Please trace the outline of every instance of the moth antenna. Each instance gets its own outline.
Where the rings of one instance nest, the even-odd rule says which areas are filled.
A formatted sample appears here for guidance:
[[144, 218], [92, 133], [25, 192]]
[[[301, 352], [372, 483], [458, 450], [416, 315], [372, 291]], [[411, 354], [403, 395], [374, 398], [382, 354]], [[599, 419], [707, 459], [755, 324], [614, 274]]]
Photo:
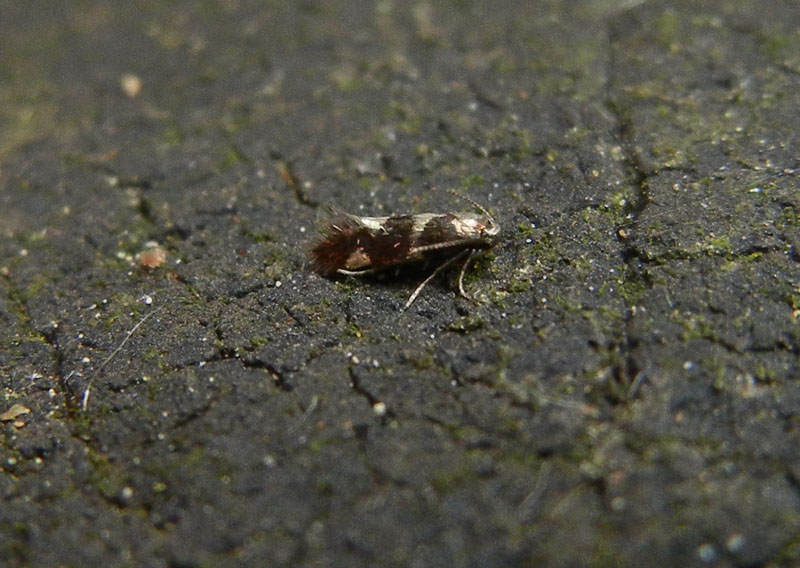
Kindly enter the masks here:
[[445, 190], [452, 195], [461, 199], [469, 203], [488, 218], [492, 226], [496, 226], [496, 222], [494, 218], [488, 210], [479, 203], [471, 198], [467, 196], [463, 195], [452, 189]]

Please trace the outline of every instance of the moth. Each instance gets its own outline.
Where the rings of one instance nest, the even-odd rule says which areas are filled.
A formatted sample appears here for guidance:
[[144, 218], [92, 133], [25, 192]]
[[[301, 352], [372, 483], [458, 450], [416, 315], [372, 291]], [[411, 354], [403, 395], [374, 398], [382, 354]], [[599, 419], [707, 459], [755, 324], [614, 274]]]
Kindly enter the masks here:
[[402, 265], [427, 261], [435, 261], [440, 263], [432, 273], [417, 286], [404, 306], [406, 310], [419, 295], [424, 287], [438, 274], [452, 264], [464, 260], [458, 278], [458, 290], [461, 296], [470, 299], [463, 286], [463, 277], [469, 263], [476, 252], [493, 247], [496, 243], [495, 238], [499, 233], [499, 227], [489, 212], [477, 203], [468, 199], [481, 213], [429, 213], [380, 217], [365, 217], [342, 213], [326, 226], [320, 239], [312, 246], [310, 253], [313, 270], [324, 276], [346, 275], [351, 276], [363, 276], [373, 274]]

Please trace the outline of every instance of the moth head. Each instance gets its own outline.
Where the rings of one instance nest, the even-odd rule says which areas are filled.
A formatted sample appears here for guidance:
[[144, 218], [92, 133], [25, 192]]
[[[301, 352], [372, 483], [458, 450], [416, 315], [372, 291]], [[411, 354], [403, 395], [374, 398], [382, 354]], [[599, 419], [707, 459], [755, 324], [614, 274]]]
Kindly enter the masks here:
[[470, 237], [483, 238], [493, 237], [499, 233], [499, 228], [492, 217], [487, 215], [463, 214], [459, 214], [453, 221], [456, 231], [461, 235]]
[[483, 235], [490, 236], [495, 236], [499, 234], [500, 229], [493, 217], [489, 216], [481, 216], [477, 218], [481, 226], [481, 231]]
[[493, 217], [487, 209], [474, 200], [457, 192], [449, 189], [448, 192], [455, 196], [472, 204], [482, 215], [465, 214], [462, 218], [464, 222], [463, 228], [468, 232], [483, 237], [492, 237], [499, 234], [500, 229]]

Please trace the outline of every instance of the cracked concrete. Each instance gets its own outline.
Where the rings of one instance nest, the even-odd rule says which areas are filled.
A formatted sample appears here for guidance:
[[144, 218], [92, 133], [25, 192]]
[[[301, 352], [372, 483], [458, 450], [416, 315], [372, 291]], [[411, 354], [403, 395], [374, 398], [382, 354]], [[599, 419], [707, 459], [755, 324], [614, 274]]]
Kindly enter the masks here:
[[[457, 3], [326, 2], [268, 5], [253, 2], [69, 8], [37, 2], [7, 9], [2, 23], [0, 141], [0, 371], [2, 412], [18, 403], [31, 411], [0, 424], [0, 554], [8, 565], [283, 566], [641, 566], [793, 566], [799, 562], [798, 361], [800, 297], [797, 200], [798, 8], [794, 2], [753, 2]], [[327, 280], [310, 272], [305, 251], [327, 206], [367, 216], [460, 209], [443, 189], [453, 188], [487, 206], [502, 226], [503, 243], [476, 259], [465, 283], [477, 302], [454, 295], [452, 274], [433, 281], [409, 311], [400, 308], [425, 273], [409, 270], [381, 281]], [[163, 265], [147, 266], [138, 256], [156, 244], [167, 254]]]

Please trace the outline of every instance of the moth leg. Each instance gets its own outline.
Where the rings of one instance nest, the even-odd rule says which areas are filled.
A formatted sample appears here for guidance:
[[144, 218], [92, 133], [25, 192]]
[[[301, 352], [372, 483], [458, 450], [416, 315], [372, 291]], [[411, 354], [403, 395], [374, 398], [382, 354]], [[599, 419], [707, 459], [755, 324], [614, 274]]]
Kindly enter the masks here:
[[403, 309], [408, 309], [419, 295], [424, 287], [438, 274], [454, 262], [461, 258], [471, 250], [469, 249], [464, 249], [464, 250], [450, 258], [440, 265], [416, 288], [406, 303]]
[[367, 269], [363, 270], [353, 271], [342, 269], [337, 269], [336, 272], [343, 275], [350, 276], [360, 276], [374, 274], [382, 270], [384, 268], [373, 268], [371, 269]]
[[458, 279], [458, 289], [461, 296], [468, 300], [472, 300], [472, 298], [465, 290], [463, 286], [463, 278], [469, 264], [476, 252], [476, 249], [466, 249], [469, 250], [469, 254], [462, 265], [461, 271], [460, 271]]

